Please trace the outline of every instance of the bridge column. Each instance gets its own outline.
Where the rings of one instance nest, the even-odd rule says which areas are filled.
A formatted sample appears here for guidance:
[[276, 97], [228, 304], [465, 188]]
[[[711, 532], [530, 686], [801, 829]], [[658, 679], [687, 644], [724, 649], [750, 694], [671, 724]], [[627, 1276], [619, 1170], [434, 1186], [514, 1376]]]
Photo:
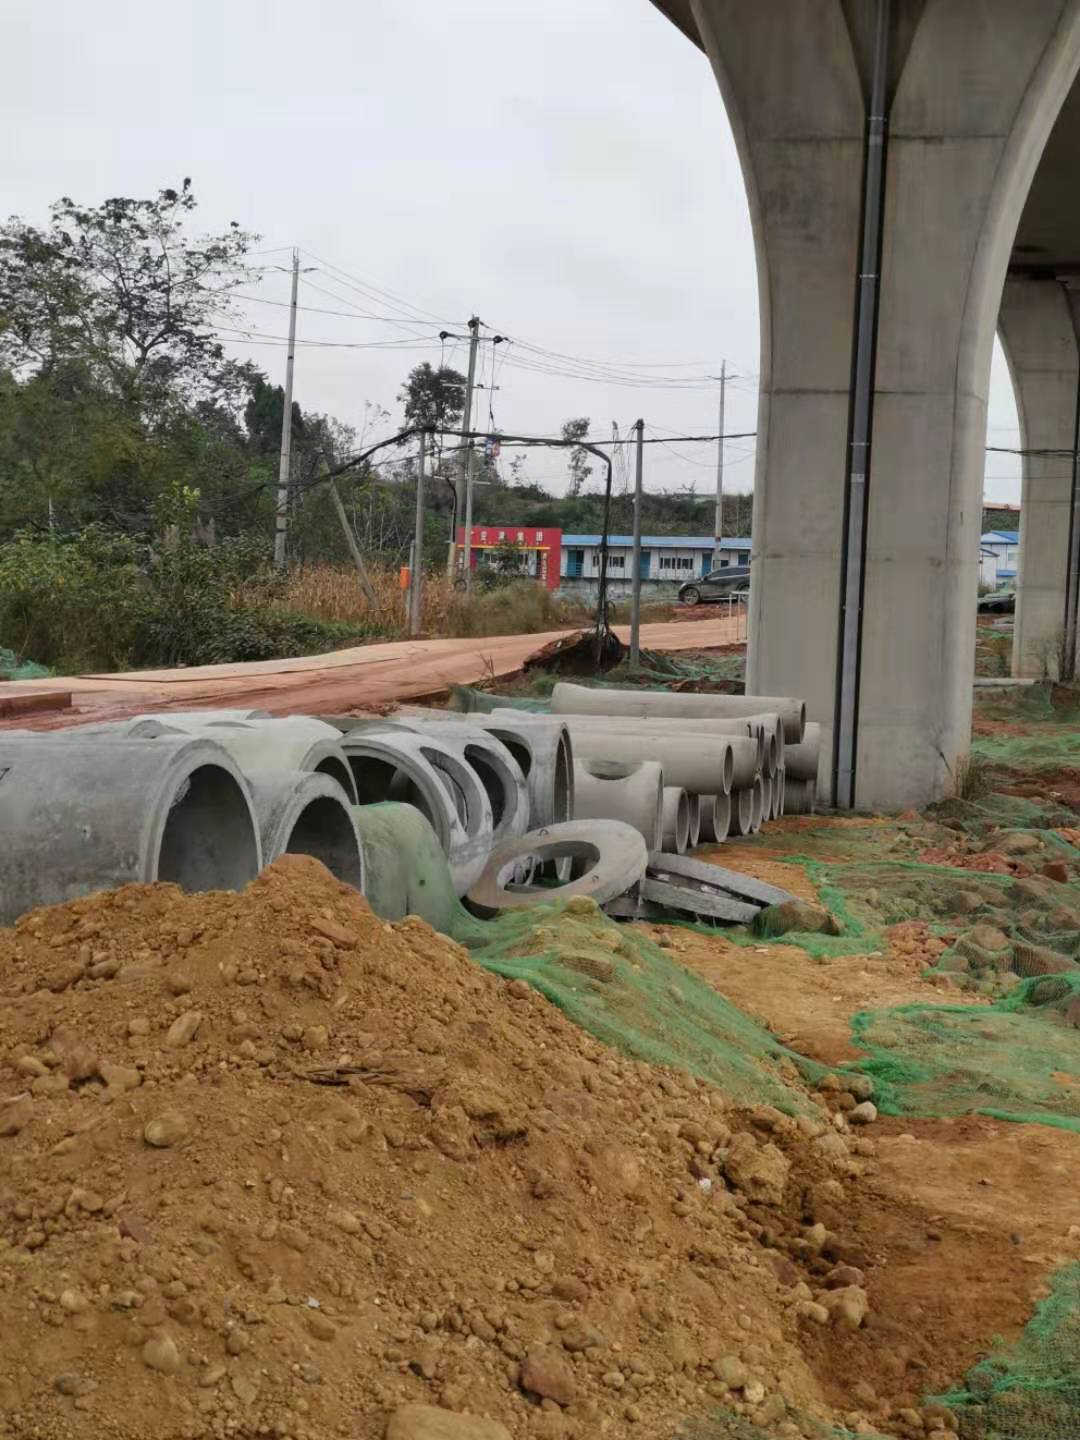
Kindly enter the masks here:
[[[1027, 451], [1072, 451], [1075, 441], [1078, 398], [1078, 350], [1072, 300], [1064, 285], [1054, 278], [1008, 277], [1003, 291], [999, 329], [1014, 384], [1021, 429], [1021, 448]], [[1065, 627], [1069, 532], [1072, 505], [1073, 459], [1065, 453], [1054, 455], [1028, 454], [1023, 457], [1021, 523], [1012, 673], [1018, 676], [1058, 675]]]
[[[947, 792], [969, 741], [983, 457], [991, 350], [1012, 238], [1042, 147], [1080, 60], [1080, 0], [894, 0], [888, 90], [889, 120], [867, 528], [857, 742], [856, 803], [873, 809], [923, 804]], [[806, 696], [811, 715], [831, 729], [834, 720], [842, 539], [873, 7], [840, 0], [690, 0], [695, 28], [714, 66], [740, 152], [756, 239], [762, 346], [753, 540], [748, 689]]]

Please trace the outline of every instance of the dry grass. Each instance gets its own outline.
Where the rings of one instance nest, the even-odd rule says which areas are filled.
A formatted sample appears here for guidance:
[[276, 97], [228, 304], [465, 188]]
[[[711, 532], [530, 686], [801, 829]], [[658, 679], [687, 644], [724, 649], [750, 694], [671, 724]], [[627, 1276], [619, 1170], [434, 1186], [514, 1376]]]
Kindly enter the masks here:
[[[587, 608], [572, 602], [560, 602], [538, 584], [520, 582], [492, 592], [475, 591], [470, 595], [455, 591], [444, 573], [428, 573], [423, 580], [421, 631], [428, 636], [463, 637], [520, 633], [535, 633], [587, 624], [591, 616]], [[397, 572], [387, 567], [370, 570], [369, 577], [377, 600], [374, 608], [368, 603], [355, 570], [324, 565], [311, 565], [291, 572], [279, 603], [283, 607], [324, 621], [352, 624], [394, 636], [404, 634], [406, 625], [405, 600]]]

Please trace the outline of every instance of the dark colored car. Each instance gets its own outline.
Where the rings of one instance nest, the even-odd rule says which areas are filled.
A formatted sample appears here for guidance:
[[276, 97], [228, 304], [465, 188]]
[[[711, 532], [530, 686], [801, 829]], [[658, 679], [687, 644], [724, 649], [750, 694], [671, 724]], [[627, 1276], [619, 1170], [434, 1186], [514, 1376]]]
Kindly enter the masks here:
[[996, 613], [1011, 614], [1015, 612], [1015, 590], [1005, 590], [990, 593], [980, 598], [977, 606], [979, 613]]
[[730, 598], [744, 599], [744, 596], [736, 596], [735, 592], [747, 591], [751, 571], [748, 565], [723, 567], [711, 571], [698, 579], [686, 583], [679, 589], [678, 598], [680, 603], [688, 605], [716, 602]]

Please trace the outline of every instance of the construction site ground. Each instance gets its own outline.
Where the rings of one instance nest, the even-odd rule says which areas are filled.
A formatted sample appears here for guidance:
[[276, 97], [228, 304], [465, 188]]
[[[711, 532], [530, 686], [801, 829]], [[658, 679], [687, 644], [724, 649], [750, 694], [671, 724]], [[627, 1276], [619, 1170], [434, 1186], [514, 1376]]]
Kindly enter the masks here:
[[[1080, 1436], [1078, 1414], [1006, 1431], [933, 1397], [963, 1389], [971, 1367], [1019, 1338], [1055, 1274], [1080, 1262], [1080, 1129], [976, 1113], [880, 1115], [864, 1128], [832, 1127], [836, 1095], [780, 1065], [803, 1120], [598, 1042], [534, 990], [415, 921], [387, 926], [311, 861], [286, 858], [242, 896], [184, 897], [170, 887], [134, 888], [28, 916], [0, 938], [0, 1437], [4, 1440], [219, 1436], [423, 1440], [800, 1437]], [[779, 940], [672, 925], [611, 928], [587, 914], [546, 917], [524, 949], [557, 946], [602, 997], [603, 960], [641, 935], [825, 1072], [866, 1058], [851, 1028], [860, 1011], [944, 1002], [989, 1016], [997, 995], [939, 967], [972, 922], [936, 897], [989, 877], [1000, 887], [999, 924], [1037, 898], [1068, 913], [1080, 871], [1080, 737], [1069, 692], [995, 694], [977, 702], [974, 802], [895, 818], [789, 817], [758, 838], [697, 853], [829, 906], [847, 894], [841, 937]], [[965, 829], [956, 816], [1031, 803], [1050, 809], [1052, 828], [993, 821]], [[846, 1285], [866, 1290], [869, 1312], [850, 1326], [828, 1308]], [[866, 875], [884, 856], [902, 891], [866, 889]], [[407, 1407], [419, 1404], [465, 1417], [459, 1431]], [[1056, 1080], [1080, 1086], [1080, 1067]]]

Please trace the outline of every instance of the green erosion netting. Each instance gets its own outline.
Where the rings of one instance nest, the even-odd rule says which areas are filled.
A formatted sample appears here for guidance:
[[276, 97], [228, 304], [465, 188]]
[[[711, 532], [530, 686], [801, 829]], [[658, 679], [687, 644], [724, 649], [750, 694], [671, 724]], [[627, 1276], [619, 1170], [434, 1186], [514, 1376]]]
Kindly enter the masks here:
[[1053, 1276], [1050, 1296], [1041, 1302], [1018, 1341], [1001, 1346], [968, 1373], [964, 1388], [938, 1398], [958, 1415], [964, 1440], [1074, 1440], [1080, 1433], [1080, 1265], [1070, 1265]]
[[0, 680], [17, 680], [38, 679], [51, 677], [54, 673], [51, 669], [31, 661], [21, 661], [15, 652], [0, 645]]
[[825, 1069], [793, 1053], [706, 983], [680, 966], [638, 927], [616, 927], [590, 900], [578, 900], [506, 912], [488, 924], [488, 940], [470, 952], [481, 965], [505, 977], [526, 979], [588, 1033], [638, 1059], [681, 1068], [718, 1086], [739, 1103], [750, 1105], [768, 1103], [788, 1113], [818, 1113], [800, 1088], [800, 1073], [813, 1083]]
[[854, 1040], [866, 1053], [858, 1068], [875, 1078], [878, 1109], [887, 1114], [932, 1117], [977, 1113], [1008, 1120], [1036, 1122], [1080, 1132], [1080, 974], [1041, 976], [1023, 982], [1005, 998], [988, 1005], [944, 1005], [914, 1004], [856, 1014], [852, 1022]]

